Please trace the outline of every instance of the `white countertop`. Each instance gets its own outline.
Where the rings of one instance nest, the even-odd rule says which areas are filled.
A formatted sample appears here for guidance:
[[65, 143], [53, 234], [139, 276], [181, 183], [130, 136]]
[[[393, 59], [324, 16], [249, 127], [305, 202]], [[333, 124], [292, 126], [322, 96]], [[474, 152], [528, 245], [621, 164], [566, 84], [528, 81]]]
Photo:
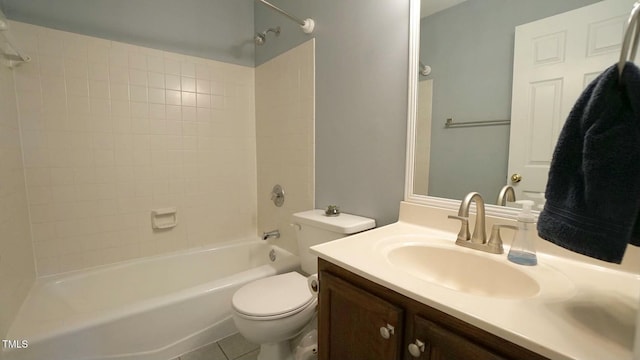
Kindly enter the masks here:
[[[399, 222], [352, 236], [312, 247], [312, 252], [322, 258], [408, 297], [449, 314], [530, 350], [552, 359], [632, 359], [632, 353], [640, 291], [640, 278], [637, 274], [620, 271], [590, 263], [538, 252], [538, 265], [533, 267], [521, 266], [507, 262], [506, 254], [496, 255], [458, 247], [464, 251], [468, 251], [500, 261], [517, 268], [538, 281], [541, 289], [535, 296], [519, 299], [498, 298], [465, 293], [414, 277], [390, 263], [384, 254], [389, 244], [398, 245], [398, 239], [410, 237], [413, 243], [423, 241], [441, 247], [453, 247], [458, 232], [443, 231], [441, 226], [428, 226], [428, 223], [447, 222], [444, 210], [441, 219], [439, 215], [424, 220], [425, 224], [417, 224], [404, 221], [402, 213]], [[511, 236], [503, 236], [506, 245], [510, 244]], [[500, 281], [499, 275], [494, 281]]]

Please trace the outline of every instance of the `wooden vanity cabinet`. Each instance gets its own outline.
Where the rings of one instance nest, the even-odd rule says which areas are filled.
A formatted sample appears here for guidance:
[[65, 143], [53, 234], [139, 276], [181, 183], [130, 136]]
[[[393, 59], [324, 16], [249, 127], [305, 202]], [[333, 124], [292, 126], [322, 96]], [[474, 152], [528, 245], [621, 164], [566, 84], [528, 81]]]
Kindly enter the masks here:
[[416, 359], [429, 360], [540, 360], [546, 358], [478, 328], [447, 314], [411, 299], [320, 258], [318, 265], [321, 288], [319, 295], [318, 326], [318, 354], [320, 360], [412, 360]]
[[412, 339], [415, 345], [416, 339], [422, 341], [424, 350], [420, 349], [416, 344], [415, 351], [420, 351], [418, 356], [411, 355], [408, 359], [451, 360], [457, 359], [502, 360], [506, 358], [496, 354], [454, 332], [449, 330], [419, 316], [415, 316], [414, 321], [414, 325], [413, 338], [409, 340], [410, 344]]
[[325, 316], [328, 321], [322, 321], [322, 330], [323, 338], [319, 343], [319, 353], [324, 353], [323, 359], [401, 359], [402, 344], [398, 339], [402, 339], [403, 321], [403, 310], [397, 306], [371, 294], [329, 273], [323, 273], [322, 282], [320, 316], [323, 320]]

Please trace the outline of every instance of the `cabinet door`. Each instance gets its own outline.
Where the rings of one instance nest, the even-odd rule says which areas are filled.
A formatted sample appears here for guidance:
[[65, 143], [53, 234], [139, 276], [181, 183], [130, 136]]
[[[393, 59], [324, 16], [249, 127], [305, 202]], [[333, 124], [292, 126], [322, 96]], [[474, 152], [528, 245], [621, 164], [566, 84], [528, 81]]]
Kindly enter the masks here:
[[411, 351], [407, 351], [406, 359], [441, 360], [504, 360], [505, 358], [495, 354], [463, 337], [432, 322], [417, 316], [414, 319], [414, 337], [408, 339], [408, 343], [415, 343], [416, 339], [424, 344], [424, 350], [418, 357], [414, 347], [415, 354], [411, 354]]
[[402, 309], [326, 272], [321, 272], [320, 276], [321, 286], [319, 297], [319, 360], [389, 360], [400, 359], [402, 349], [403, 315]]

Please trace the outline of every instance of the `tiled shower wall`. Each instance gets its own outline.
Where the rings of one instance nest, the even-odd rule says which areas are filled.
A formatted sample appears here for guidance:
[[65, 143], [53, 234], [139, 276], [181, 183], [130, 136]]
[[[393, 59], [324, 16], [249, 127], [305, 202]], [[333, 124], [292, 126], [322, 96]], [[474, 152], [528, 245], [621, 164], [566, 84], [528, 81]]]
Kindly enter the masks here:
[[[256, 232], [256, 153], [254, 83], [254, 69], [246, 67], [166, 52], [19, 23], [11, 22], [15, 36], [34, 61], [15, 70], [16, 89], [22, 136], [27, 190], [37, 270], [40, 276], [246, 237], [254, 237]], [[178, 210], [178, 227], [167, 231], [153, 232], [150, 223], [150, 210], [175, 206]]]
[[[291, 215], [296, 212], [314, 209], [314, 187], [315, 112], [315, 40], [312, 39], [261, 65], [256, 68], [256, 114], [258, 185], [258, 229], [259, 233], [279, 229], [282, 238], [271, 241], [297, 254], [297, 246], [294, 228], [290, 226], [292, 222]], [[269, 197], [274, 184], [280, 184], [285, 190], [285, 201], [282, 207], [276, 207]]]
[[[0, 238], [0, 283], [2, 287], [0, 294], [0, 339], [4, 337], [13, 318], [30, 288], [35, 278], [33, 252], [30, 238], [26, 191], [24, 177], [16, 101], [12, 71], [3, 62], [0, 66]], [[1, 48], [5, 45], [0, 43]]]

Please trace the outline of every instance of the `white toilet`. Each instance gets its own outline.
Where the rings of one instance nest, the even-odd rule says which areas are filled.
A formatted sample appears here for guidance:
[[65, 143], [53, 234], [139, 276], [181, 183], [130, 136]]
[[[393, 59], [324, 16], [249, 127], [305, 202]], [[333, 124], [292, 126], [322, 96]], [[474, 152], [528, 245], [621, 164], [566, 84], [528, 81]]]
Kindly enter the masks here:
[[[316, 312], [317, 297], [309, 290], [306, 277], [296, 272], [290, 272], [254, 281], [240, 288], [233, 296], [232, 305], [234, 310], [233, 319], [238, 330], [247, 340], [261, 345], [258, 360], [294, 360], [291, 348], [290, 340], [297, 336], [314, 317]], [[308, 274], [315, 274], [317, 270], [317, 257], [309, 252], [309, 248], [315, 245], [337, 239], [375, 227], [375, 220], [348, 214], [341, 214], [337, 216], [326, 216], [323, 210], [311, 210], [293, 214], [292, 218], [295, 226], [302, 271]]]

